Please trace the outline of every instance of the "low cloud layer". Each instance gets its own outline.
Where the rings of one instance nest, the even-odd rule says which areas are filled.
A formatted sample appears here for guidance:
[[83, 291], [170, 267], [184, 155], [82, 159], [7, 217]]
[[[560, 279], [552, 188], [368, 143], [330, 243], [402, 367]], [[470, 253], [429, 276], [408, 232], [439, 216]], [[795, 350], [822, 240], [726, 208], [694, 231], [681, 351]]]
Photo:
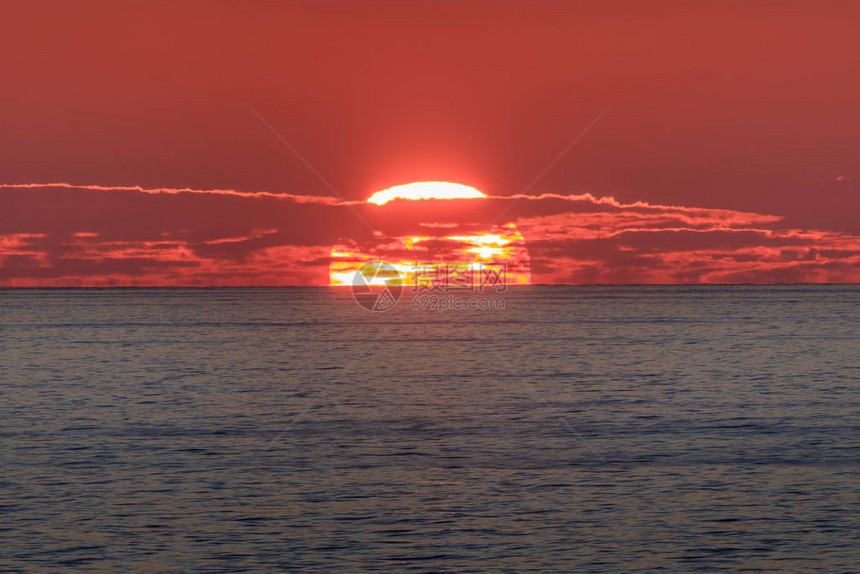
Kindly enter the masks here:
[[402, 236], [440, 237], [490, 231], [495, 226], [513, 222], [526, 240], [533, 283], [835, 283], [860, 282], [860, 237], [824, 230], [791, 228], [779, 215], [638, 202], [624, 204], [609, 197], [546, 194], [445, 201], [397, 201], [381, 206], [317, 196], [225, 190], [159, 189], [59, 184], [0, 185], [0, 286], [297, 285], [327, 285], [331, 246], [348, 244], [383, 257], [389, 244], [400, 250]]

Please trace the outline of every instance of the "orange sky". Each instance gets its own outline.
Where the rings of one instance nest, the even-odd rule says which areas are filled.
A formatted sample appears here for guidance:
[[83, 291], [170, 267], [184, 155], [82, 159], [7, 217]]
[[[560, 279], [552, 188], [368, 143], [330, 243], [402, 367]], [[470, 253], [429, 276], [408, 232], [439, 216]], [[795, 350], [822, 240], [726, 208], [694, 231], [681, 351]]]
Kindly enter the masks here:
[[[860, 6], [851, 2], [409, 2], [309, 1], [299, 2], [38, 2], [4, 6], [0, 26], [0, 121], [0, 285], [237, 285], [326, 284], [331, 246], [351, 241], [386, 255], [385, 240], [454, 221], [464, 230], [486, 227], [519, 194], [524, 196], [503, 217], [515, 223], [527, 242], [533, 281], [575, 283], [769, 282], [857, 282], [860, 253], [860, 107], [860, 73], [855, 38]], [[444, 180], [475, 186], [491, 199], [375, 206], [358, 203], [385, 187], [421, 180]], [[603, 110], [606, 115], [532, 187], [527, 186]], [[329, 183], [341, 200], [256, 117], [256, 109]], [[354, 210], [382, 234], [373, 236]]]

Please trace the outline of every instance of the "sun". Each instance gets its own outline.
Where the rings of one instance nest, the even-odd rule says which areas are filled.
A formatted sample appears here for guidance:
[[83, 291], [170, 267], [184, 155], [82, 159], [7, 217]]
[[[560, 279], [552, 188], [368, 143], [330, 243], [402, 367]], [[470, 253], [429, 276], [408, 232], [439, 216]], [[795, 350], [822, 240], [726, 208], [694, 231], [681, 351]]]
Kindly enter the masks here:
[[425, 182], [417, 182], [395, 186], [375, 193], [366, 201], [376, 205], [383, 205], [395, 199], [420, 200], [431, 199], [463, 199], [486, 198], [485, 194], [472, 187], [461, 184], [437, 181], [429, 181]]
[[[482, 281], [488, 277], [498, 278], [506, 285], [524, 285], [530, 283], [530, 263], [525, 241], [513, 222], [495, 224], [426, 220], [439, 212], [437, 202], [441, 200], [459, 200], [467, 203], [452, 204], [456, 213], [460, 213], [461, 206], [468, 211], [471, 201], [489, 201], [488, 197], [476, 188], [451, 182], [427, 181], [395, 186], [372, 194], [366, 202], [384, 209], [384, 222], [394, 224], [389, 233], [381, 230], [375, 232], [373, 241], [358, 242], [345, 237], [330, 249], [329, 285], [352, 285], [355, 274], [369, 261], [382, 261], [394, 268], [402, 277], [405, 286], [414, 288], [437, 279], [440, 273], [456, 275], [461, 285], [470, 285], [472, 281]], [[405, 210], [395, 199], [427, 203], [427, 209]], [[381, 279], [371, 277], [364, 280], [371, 283]]]

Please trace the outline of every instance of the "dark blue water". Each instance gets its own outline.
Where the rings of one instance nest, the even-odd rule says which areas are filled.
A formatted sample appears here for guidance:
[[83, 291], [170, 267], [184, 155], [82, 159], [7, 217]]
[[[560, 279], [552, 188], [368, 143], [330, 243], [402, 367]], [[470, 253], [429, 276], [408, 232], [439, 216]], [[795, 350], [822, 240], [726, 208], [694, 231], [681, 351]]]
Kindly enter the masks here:
[[785, 287], [534, 287], [509, 290], [503, 311], [413, 311], [404, 303], [385, 313], [368, 313], [342, 289], [4, 290], [0, 299], [0, 571], [307, 572], [563, 572], [698, 571], [851, 572], [860, 569], [860, 287], [855, 286]]

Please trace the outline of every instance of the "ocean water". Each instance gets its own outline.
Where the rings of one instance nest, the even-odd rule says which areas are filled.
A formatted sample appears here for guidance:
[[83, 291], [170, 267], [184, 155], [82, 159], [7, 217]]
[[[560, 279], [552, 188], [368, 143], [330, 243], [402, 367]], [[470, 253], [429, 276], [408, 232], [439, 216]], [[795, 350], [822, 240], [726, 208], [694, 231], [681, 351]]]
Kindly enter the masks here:
[[503, 293], [504, 311], [414, 311], [404, 300], [388, 312], [367, 312], [344, 289], [198, 289], [0, 290], [0, 571], [180, 572], [689, 572], [693, 571], [860, 572], [860, 286], [712, 287], [524, 287]]

